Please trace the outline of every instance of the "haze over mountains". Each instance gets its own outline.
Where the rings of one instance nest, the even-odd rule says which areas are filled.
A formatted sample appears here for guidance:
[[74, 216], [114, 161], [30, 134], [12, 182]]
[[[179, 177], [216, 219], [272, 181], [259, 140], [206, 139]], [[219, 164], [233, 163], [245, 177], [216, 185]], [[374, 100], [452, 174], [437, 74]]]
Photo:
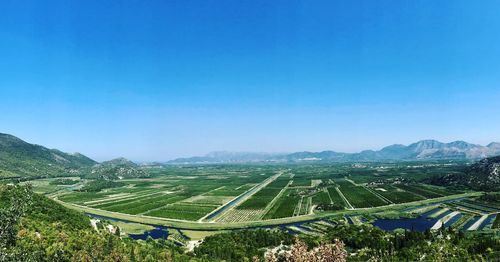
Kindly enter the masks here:
[[[280, 162], [327, 162], [405, 160], [476, 159], [500, 155], [500, 143], [491, 143], [485, 146], [459, 141], [444, 143], [434, 140], [423, 140], [406, 146], [398, 144], [385, 147], [378, 151], [368, 150], [357, 153], [345, 153], [332, 151], [283, 153], [279, 154], [267, 153], [237, 152], [227, 152], [223, 151], [210, 153], [204, 156], [185, 158], [180, 158], [166, 162], [166, 164], [228, 163]], [[45, 175], [75, 174], [83, 170], [93, 176], [117, 176], [132, 177], [145, 176], [144, 172], [139, 171], [140, 166], [127, 159], [120, 158], [100, 163], [88, 157], [78, 153], [70, 154], [62, 152], [56, 149], [51, 149], [38, 145], [31, 144], [11, 135], [0, 133], [0, 176], [29, 175], [47, 176]], [[153, 165], [160, 165], [158, 162]]]
[[251, 153], [219, 152], [215, 152], [202, 156], [187, 158], [180, 158], [167, 162], [172, 164], [209, 163], [270, 162], [316, 162], [321, 161], [325, 162], [366, 161], [399, 160], [429, 160], [452, 159], [478, 159], [498, 155], [500, 155], [500, 143], [493, 142], [485, 146], [459, 141], [444, 143], [434, 140], [423, 140], [406, 146], [399, 144], [391, 145], [383, 148], [377, 151], [371, 150], [367, 150], [357, 153], [345, 153], [332, 151], [312, 152], [297, 152], [285, 154]]

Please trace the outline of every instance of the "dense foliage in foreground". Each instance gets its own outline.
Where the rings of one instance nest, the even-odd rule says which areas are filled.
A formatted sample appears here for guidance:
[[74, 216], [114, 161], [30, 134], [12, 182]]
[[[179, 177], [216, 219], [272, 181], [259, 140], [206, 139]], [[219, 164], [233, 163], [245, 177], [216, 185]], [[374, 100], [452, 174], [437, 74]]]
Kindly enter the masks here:
[[500, 240], [491, 235], [472, 233], [466, 233], [449, 228], [436, 231], [429, 230], [424, 232], [406, 231], [387, 232], [370, 225], [339, 225], [329, 231], [323, 240], [328, 242], [338, 238], [343, 241], [350, 251], [356, 253], [355, 258], [359, 260], [366, 260], [370, 259], [381, 260], [391, 259], [398, 261], [406, 260], [413, 261], [421, 260], [436, 261], [453, 260], [466, 261], [483, 260], [487, 258], [494, 258], [496, 253], [500, 252]]
[[199, 247], [195, 248], [194, 252], [199, 256], [206, 258], [234, 261], [242, 261], [256, 256], [258, 257], [263, 255], [262, 248], [265, 247], [273, 247], [278, 246], [281, 244], [289, 245], [293, 243], [293, 236], [289, 234], [285, 231], [279, 230], [270, 231], [262, 229], [253, 230], [236, 231], [207, 237]]
[[256, 258], [263, 262], [267, 256], [277, 259], [271, 261], [294, 261], [286, 254], [307, 248], [311, 250], [320, 250], [332, 243], [347, 248], [349, 261], [381, 260], [400, 261], [405, 260], [450, 261], [480, 261], [494, 258], [500, 251], [500, 239], [492, 234], [466, 233], [449, 229], [419, 233], [407, 231], [386, 232], [370, 225], [357, 226], [341, 224], [331, 227], [324, 236], [301, 236], [299, 244], [292, 245], [294, 239], [284, 231], [260, 229], [222, 233], [209, 237], [192, 253], [185, 253], [183, 249], [166, 240], [135, 241], [120, 237], [103, 230], [92, 229], [87, 216], [64, 207], [45, 197], [32, 193], [29, 187], [0, 185], [0, 261], [222, 261], [250, 261]]
[[[306, 244], [309, 250], [316, 248], [322, 248], [326, 244], [343, 243], [349, 253], [348, 260], [355, 261], [417, 261], [421, 260], [428, 261], [482, 261], [494, 258], [500, 253], [500, 238], [485, 234], [467, 233], [450, 229], [423, 232], [407, 231], [388, 232], [369, 225], [356, 225], [340, 224], [329, 229], [328, 233], [323, 237], [309, 236], [301, 236], [300, 241]], [[263, 247], [265, 240], [255, 240], [256, 233], [241, 231], [221, 234], [206, 238], [204, 243], [194, 251], [198, 254], [203, 254], [207, 257], [230, 261], [243, 261], [254, 256], [262, 256], [254, 247]], [[294, 246], [289, 245], [290, 239], [285, 237], [281, 249], [275, 250], [273, 256], [279, 261], [287, 261], [286, 253]], [[252, 241], [253, 247], [247, 244]], [[270, 257], [268, 252], [266, 257]]]
[[[26, 187], [14, 186], [0, 186], [0, 215], [2, 230], [0, 237], [0, 261], [173, 261], [188, 261], [192, 258], [185, 255], [181, 249], [168, 241], [152, 241], [138, 242], [128, 239], [124, 239], [109, 233], [105, 230], [97, 231], [91, 227], [88, 217], [78, 212], [66, 208], [45, 197], [30, 192]], [[18, 205], [25, 202], [27, 205]]]

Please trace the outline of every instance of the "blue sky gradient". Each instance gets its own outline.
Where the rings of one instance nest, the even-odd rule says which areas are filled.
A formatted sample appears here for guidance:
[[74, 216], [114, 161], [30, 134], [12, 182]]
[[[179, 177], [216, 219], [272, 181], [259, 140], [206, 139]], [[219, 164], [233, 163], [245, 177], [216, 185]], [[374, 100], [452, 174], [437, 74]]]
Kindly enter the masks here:
[[408, 143], [427, 138], [450, 141], [459, 139], [482, 144], [500, 140], [500, 1], [494, 1], [398, 1], [184, 1], [37, 1], [7, 0], [0, 2], [0, 85], [1, 97], [0, 132], [11, 133], [28, 141], [71, 152], [79, 151], [99, 160], [122, 156], [139, 161], [165, 160], [177, 157], [202, 154], [216, 150], [274, 152], [334, 150], [350, 152], [377, 148], [394, 143]]

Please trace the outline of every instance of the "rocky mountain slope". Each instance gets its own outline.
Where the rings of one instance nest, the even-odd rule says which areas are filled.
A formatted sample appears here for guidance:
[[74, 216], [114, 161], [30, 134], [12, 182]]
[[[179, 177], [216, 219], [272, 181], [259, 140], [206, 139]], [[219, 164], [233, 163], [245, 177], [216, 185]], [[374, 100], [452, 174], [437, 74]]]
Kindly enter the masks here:
[[495, 157], [485, 158], [471, 165], [462, 173], [447, 174], [440, 177], [435, 178], [431, 181], [433, 184], [447, 186], [457, 186], [466, 187], [477, 190], [492, 191], [500, 191], [500, 156]]
[[462, 173], [458, 173], [448, 174], [435, 178], [431, 182], [434, 184], [444, 186], [454, 186], [465, 187], [478, 190], [491, 191], [500, 191], [500, 156], [496, 156], [483, 159], [471, 165]]

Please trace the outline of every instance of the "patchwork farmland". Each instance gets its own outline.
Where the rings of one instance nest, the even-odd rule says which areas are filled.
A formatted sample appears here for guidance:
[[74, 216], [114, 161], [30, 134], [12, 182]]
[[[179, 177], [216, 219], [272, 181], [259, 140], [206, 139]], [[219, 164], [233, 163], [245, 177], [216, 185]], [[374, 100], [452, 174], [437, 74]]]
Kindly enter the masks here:
[[[104, 188], [95, 192], [88, 192], [84, 190], [86, 184], [93, 180], [75, 180], [77, 184], [71, 188], [54, 185], [49, 178], [36, 181], [47, 195], [59, 201], [88, 212], [103, 212], [109, 216], [143, 219], [153, 219], [204, 224], [241, 224], [258, 222], [269, 223], [275, 221], [298, 221], [328, 214], [334, 215], [340, 212], [382, 210], [393, 206], [424, 202], [464, 193], [413, 181], [404, 181], [405, 176], [398, 175], [387, 167], [382, 174], [379, 166], [367, 166], [360, 168], [351, 164], [340, 164], [332, 166], [310, 165], [283, 166], [277, 165], [241, 165], [169, 166], [147, 170], [152, 176], [145, 178], [120, 179], [118, 186]], [[460, 212], [461, 216], [453, 216], [447, 222], [456, 225], [468, 223], [469, 219], [479, 217], [493, 224], [494, 218], [490, 217], [497, 209], [487, 205], [480, 205], [465, 201], [447, 204], [450, 210]]]

